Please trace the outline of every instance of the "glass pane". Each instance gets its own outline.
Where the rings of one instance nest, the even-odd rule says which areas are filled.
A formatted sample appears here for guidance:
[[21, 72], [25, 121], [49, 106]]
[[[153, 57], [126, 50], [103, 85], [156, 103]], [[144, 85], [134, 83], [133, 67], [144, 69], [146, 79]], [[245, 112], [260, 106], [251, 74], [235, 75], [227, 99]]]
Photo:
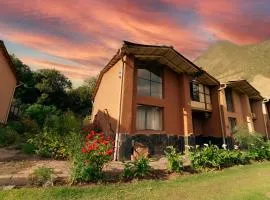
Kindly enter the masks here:
[[151, 70], [151, 80], [157, 82], [161, 83], [162, 82], [162, 78], [161, 75], [162, 75], [161, 71], [161, 67], [157, 66], [158, 67], [152, 67]]
[[193, 101], [199, 101], [200, 100], [199, 97], [199, 85], [195, 83], [191, 82], [190, 84], [190, 88], [191, 98]]
[[155, 97], [162, 98], [162, 85], [161, 83], [151, 82], [151, 96]]
[[204, 86], [201, 84], [199, 84], [199, 91], [200, 93], [204, 93]]
[[199, 101], [205, 103], [205, 95], [202, 93], [200, 93], [199, 96]]
[[138, 68], [137, 74], [138, 73], [137, 75], [139, 78], [143, 78], [149, 80], [150, 80], [150, 71], [146, 68]]
[[150, 81], [148, 80], [143, 79], [139, 78], [137, 80], [137, 94], [141, 96], [150, 96]]
[[205, 94], [209, 94], [208, 95], [210, 94], [209, 87], [205, 86]]
[[151, 130], [162, 130], [162, 109], [158, 107], [148, 107], [147, 112], [147, 118], [146, 129]]
[[136, 124], [137, 131], [138, 130], [143, 130], [147, 128], [145, 126], [146, 122], [146, 110], [144, 106], [137, 106]]
[[206, 103], [211, 103], [211, 100], [209, 95], [207, 95], [205, 96], [206, 100]]

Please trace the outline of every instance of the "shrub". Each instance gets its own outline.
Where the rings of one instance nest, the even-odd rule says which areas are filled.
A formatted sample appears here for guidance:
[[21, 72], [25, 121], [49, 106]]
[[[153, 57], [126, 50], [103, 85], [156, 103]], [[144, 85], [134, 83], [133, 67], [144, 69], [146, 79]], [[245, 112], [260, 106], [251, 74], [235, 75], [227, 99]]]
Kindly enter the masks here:
[[24, 143], [26, 144], [22, 144], [21, 150], [22, 148], [23, 153], [28, 154], [34, 154], [35, 152], [35, 146], [34, 145], [29, 143]]
[[267, 142], [265, 142], [262, 134], [254, 132], [253, 133], [249, 133], [248, 130], [244, 129], [240, 129], [236, 134], [234, 134], [235, 141], [239, 144], [240, 148], [248, 150], [249, 155], [252, 159], [257, 160], [262, 160], [267, 159], [265, 160], [270, 160], [270, 145], [269, 141]]
[[48, 106], [39, 104], [34, 104], [32, 105], [31, 105], [25, 110], [24, 115], [29, 118], [36, 121], [39, 126], [39, 127], [43, 127], [43, 125], [45, 121], [50, 115], [59, 114], [59, 113], [56, 108], [57, 107], [52, 106]]
[[259, 146], [253, 145], [252, 144], [249, 148], [249, 155], [253, 158], [251, 159], [258, 160], [270, 160], [270, 142], [264, 142], [263, 144]]
[[247, 128], [239, 128], [237, 132], [233, 135], [233, 137], [235, 141], [239, 146], [242, 149], [248, 149], [252, 146], [260, 146], [265, 143], [264, 142], [263, 136], [259, 133], [255, 132], [250, 133]]
[[85, 138], [85, 143], [81, 149], [81, 153], [76, 154], [73, 160], [72, 177], [72, 182], [78, 182], [85, 181], [85, 182], [102, 180], [103, 174], [102, 170], [105, 164], [109, 162], [113, 153], [113, 145], [112, 141], [110, 137], [105, 137], [103, 133], [98, 133], [91, 131]]
[[139, 178], [143, 178], [150, 174], [151, 170], [151, 166], [149, 164], [149, 159], [143, 156], [136, 160], [129, 162], [126, 163], [124, 169], [122, 176], [125, 179], [130, 180], [128, 179]]
[[0, 127], [0, 146], [8, 146], [13, 145], [18, 143], [20, 139], [20, 135], [14, 130], [9, 127]]
[[30, 175], [30, 179], [32, 183], [32, 184], [40, 186], [43, 185], [53, 185], [53, 184], [55, 180], [54, 173], [53, 175], [53, 170], [50, 168], [42, 167], [38, 167], [40, 168], [35, 169], [33, 173]]
[[251, 158], [248, 153], [236, 150], [231, 150], [233, 151], [223, 149], [219, 149], [217, 146], [213, 145], [208, 146], [208, 145], [205, 147], [200, 149], [194, 150], [194, 151], [190, 153], [190, 157], [192, 165], [195, 168], [215, 168], [219, 169], [225, 167], [227, 167], [240, 164], [248, 164]]
[[[70, 136], [80, 132], [80, 120], [73, 115], [70, 111], [59, 116], [55, 115], [50, 116], [46, 121], [42, 130], [40, 133], [33, 136], [27, 141], [34, 145], [36, 149], [36, 153], [41, 156], [46, 157], [52, 157], [58, 159], [68, 158], [70, 152], [68, 148], [75, 144], [70, 140]], [[72, 142], [72, 145], [69, 145], [69, 142]]]
[[165, 155], [167, 159], [168, 163], [168, 167], [169, 171], [176, 172], [181, 172], [183, 169], [183, 161], [181, 153], [177, 153], [175, 148], [173, 146], [169, 146], [165, 152]]

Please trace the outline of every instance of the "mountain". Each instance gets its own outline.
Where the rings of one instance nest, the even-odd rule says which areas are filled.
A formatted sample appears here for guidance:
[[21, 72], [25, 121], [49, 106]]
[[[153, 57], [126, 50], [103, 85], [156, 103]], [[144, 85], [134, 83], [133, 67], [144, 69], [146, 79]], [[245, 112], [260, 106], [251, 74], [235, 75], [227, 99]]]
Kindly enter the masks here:
[[261, 92], [262, 96], [266, 97], [270, 97], [270, 40], [261, 43], [249, 45], [239, 45], [231, 43], [227, 41], [220, 41], [216, 43], [211, 46], [200, 56], [194, 61], [195, 64], [202, 68], [215, 77], [221, 82], [225, 82], [231, 80], [247, 79], [255, 88]]

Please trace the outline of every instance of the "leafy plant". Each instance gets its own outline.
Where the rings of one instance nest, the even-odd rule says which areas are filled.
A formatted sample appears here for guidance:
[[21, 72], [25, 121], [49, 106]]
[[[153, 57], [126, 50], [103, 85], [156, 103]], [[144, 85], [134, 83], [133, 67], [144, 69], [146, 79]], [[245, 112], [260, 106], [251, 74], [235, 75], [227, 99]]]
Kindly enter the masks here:
[[87, 182], [92, 181], [97, 181], [103, 178], [103, 174], [102, 170], [105, 164], [109, 162], [113, 153], [113, 142], [109, 136], [107, 137], [104, 136], [104, 133], [97, 133], [92, 131], [85, 137], [85, 141], [80, 154], [76, 154], [73, 160], [72, 177], [72, 182], [79, 182], [83, 181]]
[[0, 127], [0, 146], [9, 146], [15, 144], [17, 144], [19, 142], [20, 138], [20, 136], [16, 131], [9, 127]]
[[264, 144], [264, 139], [262, 135], [262, 134], [255, 132], [250, 133], [247, 128], [243, 127], [240, 127], [236, 133], [233, 136], [234, 139], [241, 149], [248, 149], [253, 146], [262, 146], [260, 145]]
[[29, 143], [24, 143], [26, 144], [23, 144], [21, 148], [22, 148], [23, 153], [28, 154], [34, 154], [35, 152], [35, 146], [34, 145]]
[[181, 172], [183, 169], [183, 161], [181, 153], [177, 153], [175, 148], [172, 146], [168, 146], [166, 150], [165, 151], [165, 155], [167, 159], [168, 163], [168, 167], [169, 171], [176, 172]]
[[270, 142], [264, 142], [263, 144], [259, 146], [255, 145], [251, 145], [251, 147], [249, 149], [249, 155], [253, 158], [251, 159], [258, 160], [270, 160]]
[[195, 168], [215, 168], [219, 169], [225, 167], [241, 164], [247, 164], [249, 163], [251, 158], [249, 154], [248, 153], [236, 150], [231, 150], [233, 151], [223, 149], [219, 149], [217, 146], [213, 145], [208, 146], [207, 144], [207, 146], [203, 148], [197, 149], [190, 153], [190, 157], [192, 165]]
[[151, 170], [151, 166], [149, 164], [149, 159], [143, 156], [136, 160], [132, 161], [125, 164], [124, 169], [122, 176], [125, 179], [130, 180], [128, 179], [139, 178], [143, 178], [150, 174]]
[[67, 158], [71, 152], [72, 147], [76, 144], [73, 142], [75, 138], [71, 138], [76, 134], [80, 133], [80, 120], [73, 115], [70, 111], [59, 116], [55, 115], [50, 116], [46, 121], [42, 130], [40, 133], [33, 136], [27, 141], [34, 145], [36, 149], [36, 153], [41, 156], [46, 157], [51, 157], [59, 159]]
[[43, 185], [53, 185], [55, 178], [53, 173], [53, 169], [45, 167], [38, 167], [40, 168], [36, 168], [30, 176], [30, 181], [31, 179], [32, 184], [40, 186]]

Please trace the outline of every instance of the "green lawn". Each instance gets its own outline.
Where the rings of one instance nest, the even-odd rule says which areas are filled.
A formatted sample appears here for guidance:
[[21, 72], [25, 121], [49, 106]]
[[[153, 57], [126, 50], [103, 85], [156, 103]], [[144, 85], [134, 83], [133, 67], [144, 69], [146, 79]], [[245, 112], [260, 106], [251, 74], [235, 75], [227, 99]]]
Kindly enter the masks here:
[[220, 199], [224, 200], [229, 199], [248, 199], [252, 200], [261, 199], [270, 199], [270, 162], [263, 162], [245, 166], [240, 166], [227, 169], [217, 172], [211, 172], [193, 175], [179, 177], [171, 180], [161, 181], [141, 181], [130, 184], [103, 185], [84, 187], [57, 187], [46, 189], [41, 188], [27, 189], [17, 189], [6, 191], [0, 191], [0, 199], [6, 200], [17, 199], [29, 200], [56, 199], [128, 199], [208, 199]]

